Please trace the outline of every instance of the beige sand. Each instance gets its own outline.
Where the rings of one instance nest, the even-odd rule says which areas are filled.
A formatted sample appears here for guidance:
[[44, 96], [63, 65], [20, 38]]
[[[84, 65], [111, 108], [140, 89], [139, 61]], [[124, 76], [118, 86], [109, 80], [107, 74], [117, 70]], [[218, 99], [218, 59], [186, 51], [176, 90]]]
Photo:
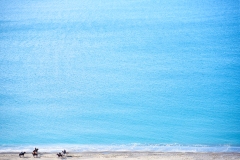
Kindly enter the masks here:
[[51, 160], [58, 160], [62, 159], [75, 160], [77, 159], [82, 160], [90, 159], [95, 160], [121, 160], [125, 159], [130, 160], [240, 160], [240, 153], [181, 153], [173, 152], [175, 153], [163, 152], [94, 152], [72, 153], [68, 153], [66, 157], [60, 158], [57, 157], [56, 153], [41, 153], [40, 151], [40, 156], [37, 158], [33, 158], [31, 154], [32, 153], [26, 153], [24, 158], [19, 158], [18, 153], [0, 153], [0, 160], [8, 160], [23, 159], [32, 160], [30, 159]]

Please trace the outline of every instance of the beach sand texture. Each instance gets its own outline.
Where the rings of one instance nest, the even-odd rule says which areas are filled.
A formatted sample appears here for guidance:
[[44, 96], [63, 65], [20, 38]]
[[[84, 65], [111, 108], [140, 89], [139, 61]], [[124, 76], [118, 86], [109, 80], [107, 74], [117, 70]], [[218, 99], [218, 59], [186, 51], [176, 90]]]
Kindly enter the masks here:
[[[151, 159], [158, 160], [240, 160], [240, 153], [194, 153], [174, 152], [175, 153], [167, 152], [83, 152], [79, 153], [68, 153], [66, 157], [60, 158], [57, 157], [56, 153], [40, 153], [39, 157], [34, 159], [31, 153], [26, 153], [23, 159], [29, 159], [27, 160], [36, 159], [47, 160], [54, 159], [52, 160], [66, 159], [73, 160], [77, 159], [84, 160], [84, 159], [103, 160], [107, 159], [108, 160], [121, 160], [125, 159], [130, 160], [153, 160]], [[11, 160], [20, 159], [18, 155], [18, 153], [1, 153], [0, 155], [0, 159], [3, 160]]]

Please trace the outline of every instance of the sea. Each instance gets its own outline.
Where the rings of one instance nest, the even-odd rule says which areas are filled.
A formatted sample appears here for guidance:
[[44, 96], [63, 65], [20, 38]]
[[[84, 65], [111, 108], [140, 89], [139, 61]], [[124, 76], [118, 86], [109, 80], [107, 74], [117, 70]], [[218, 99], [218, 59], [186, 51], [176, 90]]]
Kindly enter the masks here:
[[52, 152], [64, 150], [75, 152], [94, 151], [143, 151], [184, 152], [240, 152], [240, 0], [105, 0], [10, 0], [0, 0], [0, 152], [32, 151], [36, 147], [41, 151]]

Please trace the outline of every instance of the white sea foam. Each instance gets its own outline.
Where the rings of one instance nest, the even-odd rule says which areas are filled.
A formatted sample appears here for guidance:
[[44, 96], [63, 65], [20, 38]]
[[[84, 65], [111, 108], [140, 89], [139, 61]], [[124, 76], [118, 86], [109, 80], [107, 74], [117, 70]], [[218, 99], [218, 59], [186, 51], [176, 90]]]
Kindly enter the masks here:
[[233, 152], [240, 153], [240, 147], [238, 146], [230, 146], [226, 145], [220, 146], [215, 146], [195, 145], [187, 146], [175, 144], [161, 144], [149, 145], [135, 144], [113, 145], [115, 144], [109, 145], [84, 145], [62, 144], [55, 144], [53, 145], [18, 145], [20, 146], [14, 145], [1, 145], [0, 148], [0, 152], [19, 152], [23, 151], [30, 152], [36, 147], [39, 148], [40, 153], [41, 152], [59, 152], [65, 149], [69, 152], [126, 152], [130, 151], [143, 152]]

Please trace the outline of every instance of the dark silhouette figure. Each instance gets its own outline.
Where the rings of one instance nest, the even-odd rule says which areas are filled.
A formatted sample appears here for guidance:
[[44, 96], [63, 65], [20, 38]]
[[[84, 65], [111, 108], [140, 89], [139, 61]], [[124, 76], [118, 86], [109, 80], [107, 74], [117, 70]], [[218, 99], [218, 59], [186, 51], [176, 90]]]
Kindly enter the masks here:
[[66, 150], [64, 150], [61, 152], [65, 155], [67, 153]]
[[38, 148], [36, 148], [32, 151], [34, 152], [38, 152]]
[[63, 156], [60, 152], [56, 155], [58, 155], [58, 157], [63, 157]]
[[23, 152], [19, 153], [19, 155], [20, 158], [25, 156], [23, 155], [27, 152]]
[[32, 157], [37, 157], [38, 155], [38, 148], [35, 148], [33, 151], [32, 155], [34, 156]]
[[34, 151], [33, 151], [32, 155], [34, 156], [32, 157], [37, 157], [38, 156], [38, 152]]

